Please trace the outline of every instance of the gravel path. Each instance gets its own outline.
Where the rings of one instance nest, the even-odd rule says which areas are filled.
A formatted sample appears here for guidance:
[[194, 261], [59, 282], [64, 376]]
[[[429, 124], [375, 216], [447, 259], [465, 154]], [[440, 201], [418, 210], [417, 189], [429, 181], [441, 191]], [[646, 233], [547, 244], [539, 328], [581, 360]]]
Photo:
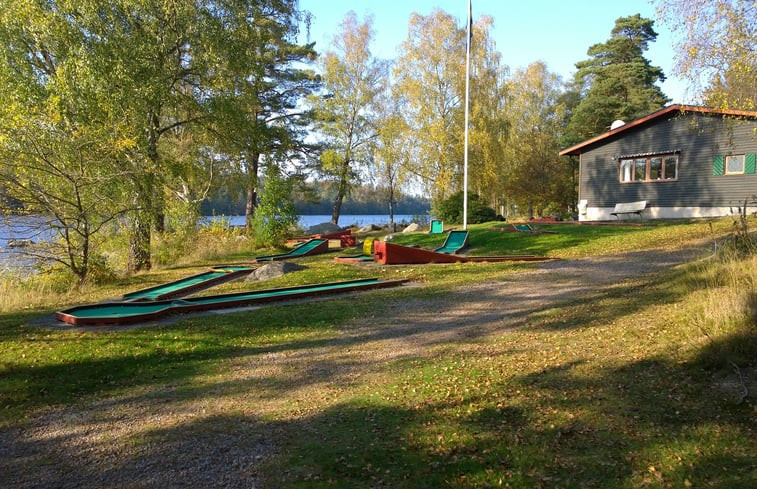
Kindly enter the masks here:
[[276, 448], [274, 441], [285, 426], [263, 421], [267, 413], [287, 411], [292, 419], [305, 418], [313, 409], [300, 402], [320, 395], [322, 408], [348, 386], [370, 381], [371, 375], [379, 372], [387, 360], [427, 355], [429, 349], [465, 339], [480, 340], [523, 324], [531, 313], [594, 295], [617, 283], [703, 257], [707, 252], [703, 247], [625, 254], [544, 263], [536, 270], [505, 277], [503, 281], [467, 286], [443, 297], [397, 303], [397, 315], [364, 318], [343, 326], [338, 335], [318, 342], [280, 345], [225, 360], [228, 366], [220, 375], [189, 379], [185, 384], [148, 387], [130, 394], [44, 412], [30, 419], [26, 426], [0, 430], [0, 487], [29, 488], [176, 488], [180, 487], [259, 488], [255, 466]]

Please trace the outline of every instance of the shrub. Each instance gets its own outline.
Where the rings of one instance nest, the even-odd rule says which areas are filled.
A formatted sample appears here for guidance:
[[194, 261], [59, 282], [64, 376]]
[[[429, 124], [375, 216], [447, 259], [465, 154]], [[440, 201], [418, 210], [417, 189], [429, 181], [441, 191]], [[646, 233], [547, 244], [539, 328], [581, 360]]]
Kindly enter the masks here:
[[281, 173], [280, 169], [273, 165], [268, 165], [266, 173], [264, 187], [253, 221], [256, 242], [260, 245], [267, 245], [278, 246], [282, 245], [291, 229], [297, 226], [298, 216], [292, 199], [293, 181]]
[[[433, 213], [435, 217], [445, 222], [458, 224], [463, 222], [463, 192], [461, 191], [452, 195], [440, 203], [436, 207]], [[468, 223], [475, 224], [495, 220], [496, 218], [496, 212], [481, 201], [478, 195], [468, 193]]]

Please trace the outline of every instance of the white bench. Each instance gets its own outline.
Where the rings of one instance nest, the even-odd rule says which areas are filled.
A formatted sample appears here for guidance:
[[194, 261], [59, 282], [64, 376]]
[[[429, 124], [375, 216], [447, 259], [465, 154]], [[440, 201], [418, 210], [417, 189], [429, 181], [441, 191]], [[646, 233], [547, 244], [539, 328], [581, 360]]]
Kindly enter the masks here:
[[639, 201], [637, 202], [621, 203], [617, 203], [614, 208], [614, 211], [610, 214], [615, 216], [619, 219], [621, 214], [638, 214], [641, 220], [642, 218], [642, 213], [645, 209], [648, 201]]

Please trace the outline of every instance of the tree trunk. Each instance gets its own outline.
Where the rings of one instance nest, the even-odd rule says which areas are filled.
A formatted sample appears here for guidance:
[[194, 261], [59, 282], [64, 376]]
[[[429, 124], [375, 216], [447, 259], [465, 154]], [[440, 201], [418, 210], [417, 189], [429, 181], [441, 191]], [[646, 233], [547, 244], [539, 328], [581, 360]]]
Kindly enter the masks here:
[[153, 197], [153, 205], [155, 209], [154, 212], [153, 225], [156, 232], [160, 233], [164, 233], [166, 229], [166, 224], [165, 203], [162, 195], [159, 195], [156, 191], [156, 193]]
[[141, 175], [137, 175], [134, 182], [135, 192], [134, 198], [136, 210], [133, 215], [129, 247], [127, 270], [132, 273], [143, 270], [149, 270], [151, 266], [151, 229], [153, 225], [162, 230], [164, 226], [162, 222], [158, 225], [158, 219], [164, 221], [163, 207], [158, 208], [155, 206], [156, 192], [155, 174], [158, 170], [159, 156], [157, 147], [159, 135], [159, 121], [158, 112], [151, 111], [148, 115], [148, 129], [146, 155], [153, 170]]
[[331, 222], [336, 225], [338, 225], [338, 221], [340, 216], [342, 204], [349, 188], [349, 183], [350, 159], [346, 157], [342, 164], [340, 175], [340, 179], [336, 198], [333, 206]]
[[332, 212], [331, 223], [338, 225], [339, 215], [340, 217], [341, 208], [343, 200], [343, 195], [341, 191], [340, 191], [335, 199], [333, 206]]
[[88, 225], [85, 221], [83, 228], [79, 229], [82, 242], [79, 246], [71, 239], [71, 234], [67, 228], [63, 233], [68, 257], [68, 266], [77, 278], [77, 287], [83, 286], [87, 278], [88, 271], [90, 234]]
[[149, 182], [146, 190], [150, 205], [149, 209], [153, 216], [153, 225], [156, 232], [163, 233], [165, 230], [165, 205], [162, 187], [156, 183], [160, 162], [160, 158], [158, 150], [158, 142], [160, 135], [160, 119], [158, 115], [160, 108], [156, 111], [150, 111], [149, 118], [149, 123], [147, 152], [147, 156], [151, 163], [154, 173], [146, 177]]
[[258, 180], [259, 163], [260, 153], [253, 153], [248, 161], [247, 170], [247, 187], [245, 209], [245, 230], [248, 235], [252, 233], [253, 221], [257, 205], [259, 178]]
[[128, 271], [132, 273], [144, 270], [149, 270], [151, 266], [150, 243], [151, 239], [150, 230], [150, 222], [149, 213], [137, 211], [132, 218], [132, 229], [130, 238]]
[[388, 204], [389, 216], [389, 232], [395, 232], [394, 215], [394, 191], [392, 186], [390, 184], [389, 191], [389, 200]]
[[134, 182], [135, 186], [135, 190], [134, 201], [136, 210], [132, 213], [130, 235], [129, 252], [127, 268], [128, 272], [132, 273], [143, 270], [149, 270], [151, 267], [151, 252], [150, 248], [151, 240], [151, 228], [154, 218], [153, 208], [151, 204], [151, 199], [153, 195], [153, 182], [151, 176], [141, 176]]

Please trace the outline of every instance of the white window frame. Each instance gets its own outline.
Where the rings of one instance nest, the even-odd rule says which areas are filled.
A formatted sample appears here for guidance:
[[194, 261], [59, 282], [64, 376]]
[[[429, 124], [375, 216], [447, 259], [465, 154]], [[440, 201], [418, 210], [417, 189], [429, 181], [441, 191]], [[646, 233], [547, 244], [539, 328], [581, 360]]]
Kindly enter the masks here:
[[[724, 175], [741, 175], [745, 173], [746, 159], [744, 154], [736, 154], [734, 155], [726, 155], [724, 159]], [[729, 162], [730, 162], [740, 159], [740, 170], [732, 171], [729, 168]]]

